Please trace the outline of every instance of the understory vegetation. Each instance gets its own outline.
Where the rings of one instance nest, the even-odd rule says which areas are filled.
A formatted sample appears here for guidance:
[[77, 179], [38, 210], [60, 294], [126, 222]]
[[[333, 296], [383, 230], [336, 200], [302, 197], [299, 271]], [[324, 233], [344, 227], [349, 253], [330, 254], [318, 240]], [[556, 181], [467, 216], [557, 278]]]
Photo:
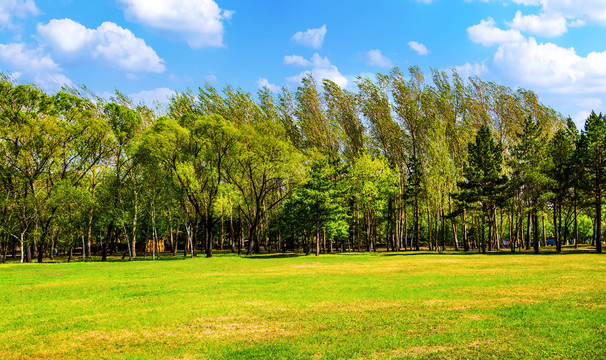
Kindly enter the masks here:
[[56, 253], [71, 259], [121, 255], [130, 259], [149, 254], [155, 260], [161, 254], [195, 256], [201, 251], [210, 258], [215, 250], [230, 250], [238, 254], [289, 252], [315, 253], [389, 251], [490, 251], [506, 248], [513, 252], [551, 246], [559, 253], [563, 246], [589, 245], [602, 252], [602, 195], [606, 184], [606, 119], [593, 112], [580, 132], [573, 122], [540, 103], [535, 93], [522, 89], [515, 90], [474, 77], [464, 81], [455, 73], [433, 71], [428, 81], [418, 67], [411, 67], [407, 73], [395, 68], [388, 74], [378, 74], [375, 79], [357, 78], [357, 92], [348, 91], [327, 79], [318, 84], [309, 74], [294, 93], [285, 88], [277, 95], [263, 88], [255, 95], [227, 85], [221, 92], [207, 84], [195, 91], [176, 92], [166, 106], [153, 110], [118, 93], [109, 100], [94, 96], [84, 88], [70, 88], [51, 95], [31, 84], [18, 85], [5, 76], [0, 83], [0, 262], [53, 260]]

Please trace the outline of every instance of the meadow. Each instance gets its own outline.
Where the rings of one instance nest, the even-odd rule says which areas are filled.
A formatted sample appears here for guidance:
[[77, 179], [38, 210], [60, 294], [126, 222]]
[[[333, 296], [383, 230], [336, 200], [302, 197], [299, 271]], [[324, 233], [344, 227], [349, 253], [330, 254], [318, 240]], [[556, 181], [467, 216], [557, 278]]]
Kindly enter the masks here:
[[545, 253], [541, 255], [503, 253], [471, 254], [396, 253], [305, 256], [290, 254], [241, 257], [219, 253], [213, 258], [189, 259], [166, 257], [158, 261], [151, 260], [30, 264], [6, 264], [0, 266], [0, 359], [38, 358], [127, 359], [167, 358], [172, 359], [391, 359], [424, 358], [606, 358], [606, 256], [592, 253]]

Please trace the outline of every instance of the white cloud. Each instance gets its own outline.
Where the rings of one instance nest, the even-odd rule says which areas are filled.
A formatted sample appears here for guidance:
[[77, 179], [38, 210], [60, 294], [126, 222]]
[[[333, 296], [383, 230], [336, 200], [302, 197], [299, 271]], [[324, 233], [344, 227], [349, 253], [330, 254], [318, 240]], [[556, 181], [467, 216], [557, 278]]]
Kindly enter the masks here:
[[311, 69], [294, 76], [288, 77], [285, 81], [294, 86], [298, 86], [305, 75], [311, 73], [314, 78], [318, 81], [325, 79], [328, 79], [333, 81], [341, 87], [344, 88], [347, 86], [348, 82], [347, 78], [341, 74], [336, 66], [332, 65], [327, 57], [322, 57], [316, 52], [309, 61]]
[[29, 48], [23, 43], [12, 43], [10, 44], [0, 44], [0, 63], [14, 74], [15, 78], [22, 79], [33, 82], [45, 89], [51, 91], [58, 90], [61, 86], [66, 85], [71, 86], [72, 82], [64, 75], [59, 65], [47, 54], [45, 54], [41, 48]]
[[[542, 5], [542, 12], [549, 13], [559, 14], [570, 19], [587, 19], [591, 21], [606, 24], [606, 3], [602, 0], [584, 0], [580, 2], [568, 0], [538, 0], [533, 1], [533, 5]], [[518, 1], [523, 2], [523, 0], [519, 0]]]
[[165, 70], [164, 62], [151, 47], [147, 45], [143, 39], [138, 38], [129, 30], [123, 28], [112, 22], [105, 22], [96, 29], [89, 29], [70, 19], [59, 20], [55, 19], [44, 25], [38, 24], [38, 38], [51, 52], [57, 59], [68, 64], [89, 64], [92, 60], [130, 72], [149, 72], [160, 73]]
[[409, 41], [408, 44], [409, 47], [419, 55], [424, 56], [422, 55], [426, 55], [430, 52], [429, 51], [424, 44], [416, 42], [417, 41]]
[[311, 62], [301, 56], [297, 55], [288, 55], [284, 57], [284, 64], [302, 67], [307, 67], [311, 66]]
[[531, 38], [529, 40], [517, 43], [505, 44], [500, 46], [494, 57], [494, 63], [509, 75], [525, 86], [530, 86], [534, 88], [548, 88], [550, 92], [567, 93], [588, 93], [606, 91], [606, 52], [593, 52], [584, 57], [578, 56], [573, 48], [563, 48], [551, 43], [538, 44], [535, 39]]
[[134, 104], [137, 104], [141, 103], [151, 108], [155, 108], [158, 106], [162, 107], [168, 104], [171, 96], [175, 94], [174, 90], [167, 88], [158, 88], [151, 90], [147, 90], [131, 94], [129, 96], [133, 101]]
[[487, 20], [481, 20], [480, 24], [469, 27], [467, 31], [471, 40], [476, 43], [479, 43], [485, 46], [489, 46], [499, 44], [517, 42], [525, 40], [521, 33], [517, 30], [509, 29], [511, 30], [503, 30], [496, 28], [494, 19], [489, 17]]
[[513, 0], [514, 3], [529, 6], [538, 6], [541, 4], [541, 0]]
[[497, 44], [498, 48], [494, 56], [491, 71], [500, 73], [514, 86], [529, 88], [537, 92], [546, 104], [557, 104], [558, 110], [572, 114], [577, 125], [582, 127], [589, 109], [599, 110], [603, 105], [603, 101], [606, 97], [606, 51], [594, 51], [584, 56], [571, 47], [567, 48], [551, 42], [541, 43], [532, 38], [525, 38], [521, 32], [547, 37], [556, 37], [566, 33], [568, 27], [581, 27], [587, 25], [606, 26], [606, 0], [589, 0], [578, 2], [567, 0], [492, 0], [502, 2], [506, 5], [512, 1], [518, 5], [532, 6], [536, 14], [524, 16], [519, 10], [509, 25], [513, 28], [505, 31], [495, 27], [494, 21], [490, 18], [478, 25], [468, 28], [470, 39], [485, 46]]
[[124, 11], [128, 20], [141, 23], [169, 38], [181, 41], [186, 41], [191, 48], [214, 47], [223, 47], [224, 22], [230, 20], [235, 12], [221, 9], [214, 0], [118, 0], [125, 6]]
[[260, 77], [257, 82], [257, 86], [260, 88], [262, 88], [267, 87], [271, 92], [276, 93], [280, 91], [280, 87], [274, 84], [269, 83], [268, 79]]
[[472, 64], [468, 62], [463, 65], [454, 67], [455, 71], [460, 75], [462, 79], [467, 79], [473, 76], [480, 76], [488, 72], [488, 68], [485, 64], [485, 62], [478, 64], [477, 62]]
[[513, 28], [522, 31], [526, 31], [540, 36], [549, 37], [554, 37], [559, 36], [567, 32], [567, 20], [562, 16], [550, 15], [543, 13], [539, 15], [522, 15], [521, 11], [518, 10], [511, 24], [508, 24]]
[[391, 60], [382, 54], [380, 50], [372, 49], [374, 50], [370, 50], [365, 54], [366, 58], [366, 64], [370, 66], [376, 66], [385, 68], [389, 68], [393, 67], [393, 64]]
[[[540, 7], [541, 13], [551, 17], [563, 17], [573, 21], [576, 25], [583, 24], [587, 21], [594, 22], [602, 24], [606, 24], [606, 2], [603, 0], [585, 0], [581, 1], [563, 0], [512, 0], [514, 4], [527, 6]], [[505, 4], [509, 4], [510, 0], [499, 0]], [[490, 0], [478, 0], [482, 2], [487, 2]], [[474, 0], [465, 0], [469, 2]]]
[[316, 49], [321, 49], [327, 30], [326, 25], [323, 25], [322, 27], [314, 29], [309, 29], [304, 32], [298, 32], [294, 34], [291, 40], [298, 44]]
[[6, 27], [13, 28], [13, 17], [21, 18], [25, 18], [29, 16], [34, 16], [39, 14], [39, 10], [33, 0], [2, 0], [0, 3], [0, 27]]
[[585, 123], [589, 116], [590, 116], [591, 112], [587, 110], [582, 110], [571, 116], [572, 120], [574, 121], [577, 127], [577, 128], [582, 129], [584, 128]]
[[577, 19], [569, 23], [569, 26], [572, 27], [582, 27], [586, 25], [586, 21], [585, 21], [581, 19]]
[[218, 82], [218, 78], [214, 75], [213, 74], [209, 74], [209, 75], [204, 76], [204, 80], [209, 83], [214, 83]]

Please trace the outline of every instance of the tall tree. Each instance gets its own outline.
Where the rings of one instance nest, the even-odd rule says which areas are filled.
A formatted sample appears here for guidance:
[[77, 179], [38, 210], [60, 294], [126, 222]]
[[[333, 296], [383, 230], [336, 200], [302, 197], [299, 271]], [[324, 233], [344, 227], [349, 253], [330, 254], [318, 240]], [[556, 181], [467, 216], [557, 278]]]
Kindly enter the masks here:
[[468, 143], [468, 161], [464, 167], [463, 173], [464, 181], [457, 183], [461, 191], [453, 195], [466, 203], [481, 210], [482, 224], [481, 245], [483, 254], [486, 252], [485, 228], [486, 218], [491, 216], [493, 207], [502, 200], [508, 179], [505, 175], [502, 174], [503, 153], [502, 145], [494, 140], [490, 130], [487, 126], [481, 126], [476, 135], [475, 143]]
[[[529, 212], [529, 218], [532, 222], [534, 252], [539, 253], [538, 222], [538, 213], [544, 206], [547, 199], [546, 187], [547, 179], [545, 174], [546, 165], [547, 137], [543, 131], [543, 125], [538, 121], [529, 116], [525, 120], [522, 127], [522, 131], [518, 133], [518, 143], [512, 148], [513, 159], [511, 165], [514, 170], [513, 177], [514, 185], [521, 189]], [[527, 250], [530, 243], [529, 238], [527, 238]]]
[[595, 212], [595, 238], [596, 252], [602, 253], [602, 213], [603, 197], [606, 181], [606, 120], [603, 115], [592, 112], [586, 121], [580, 140], [581, 153], [584, 170], [583, 174], [584, 176], [583, 186], [586, 191], [592, 195]]

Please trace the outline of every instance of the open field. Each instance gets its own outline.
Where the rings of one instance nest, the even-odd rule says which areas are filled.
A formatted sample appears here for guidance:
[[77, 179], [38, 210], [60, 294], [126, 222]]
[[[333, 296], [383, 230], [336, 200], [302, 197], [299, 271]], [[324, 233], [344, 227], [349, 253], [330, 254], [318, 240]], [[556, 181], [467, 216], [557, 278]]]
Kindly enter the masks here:
[[77, 358], [272, 359], [279, 358], [316, 359], [485, 358], [606, 358], [606, 256], [592, 253], [545, 254], [536, 256], [524, 254], [401, 254], [358, 254], [313, 256], [267, 255], [240, 258], [226, 254], [211, 258], [99, 263], [9, 264], [0, 266], [0, 358]]

